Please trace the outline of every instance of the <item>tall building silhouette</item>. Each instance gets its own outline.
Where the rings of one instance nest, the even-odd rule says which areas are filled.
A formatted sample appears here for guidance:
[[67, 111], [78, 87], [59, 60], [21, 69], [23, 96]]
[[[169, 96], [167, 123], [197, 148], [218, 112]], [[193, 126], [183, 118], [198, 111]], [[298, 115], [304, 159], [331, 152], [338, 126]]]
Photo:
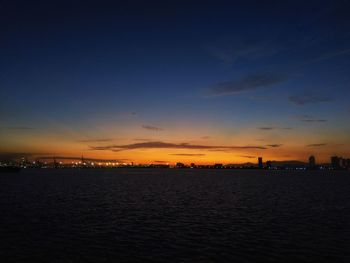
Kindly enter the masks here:
[[263, 168], [263, 158], [262, 157], [258, 157], [258, 168], [261, 169]]
[[311, 168], [315, 168], [316, 164], [316, 160], [314, 156], [310, 156], [309, 159], [309, 167]]
[[340, 167], [340, 158], [337, 156], [332, 156], [331, 159], [331, 164], [332, 168], [337, 169], [341, 168]]
[[55, 169], [58, 168], [58, 164], [55, 157], [53, 157], [53, 166]]
[[345, 158], [341, 158], [340, 161], [340, 165], [342, 168], [346, 168], [347, 166], [347, 160]]

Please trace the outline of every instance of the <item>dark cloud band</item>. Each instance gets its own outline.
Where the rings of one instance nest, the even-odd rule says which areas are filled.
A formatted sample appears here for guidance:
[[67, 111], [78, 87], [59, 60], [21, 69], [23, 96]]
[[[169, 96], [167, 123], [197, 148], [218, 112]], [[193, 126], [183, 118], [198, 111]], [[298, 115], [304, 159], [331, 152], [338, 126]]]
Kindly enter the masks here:
[[138, 143], [123, 145], [98, 146], [91, 146], [90, 149], [93, 150], [109, 150], [117, 152], [120, 151], [138, 149], [191, 149], [212, 150], [212, 151], [219, 150], [228, 150], [251, 149], [256, 149], [260, 150], [262, 149], [266, 149], [266, 147], [260, 146], [218, 146], [200, 145], [185, 143], [175, 144], [177, 143], [170, 143], [158, 141], [154, 141], [152, 142], [148, 142]]
[[269, 87], [283, 82], [287, 79], [284, 76], [272, 74], [259, 74], [255, 75], [251, 75], [241, 79], [237, 80], [230, 81], [218, 83], [209, 87], [208, 96], [216, 96], [229, 95], [245, 91], [254, 90], [262, 88]]

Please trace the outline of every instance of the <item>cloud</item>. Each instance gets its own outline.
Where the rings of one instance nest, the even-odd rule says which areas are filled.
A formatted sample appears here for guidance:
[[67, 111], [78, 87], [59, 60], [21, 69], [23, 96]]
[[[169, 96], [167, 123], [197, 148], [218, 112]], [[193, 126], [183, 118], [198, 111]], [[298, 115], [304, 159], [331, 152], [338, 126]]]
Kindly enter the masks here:
[[244, 155], [240, 155], [239, 157], [247, 158], [252, 159], [254, 158], [255, 160], [256, 156]]
[[258, 129], [265, 131], [280, 129], [285, 130], [291, 130], [294, 128], [290, 127], [282, 127], [266, 126], [261, 126], [263, 127], [258, 127]]
[[223, 150], [228, 150], [251, 149], [266, 149], [266, 147], [260, 146], [216, 146], [204, 145], [200, 145], [185, 143], [180, 143], [178, 144], [174, 143], [170, 143], [158, 141], [154, 141], [150, 142], [147, 142], [122, 145], [96, 146], [90, 146], [90, 150], [110, 150], [116, 152], [127, 150], [142, 149], [194, 149], [218, 151]]
[[277, 148], [282, 146], [282, 144], [268, 144], [270, 145], [266, 145], [273, 148]]
[[343, 49], [341, 50], [335, 50], [331, 52], [323, 54], [310, 60], [306, 61], [298, 66], [298, 67], [302, 67], [311, 64], [326, 60], [331, 59], [332, 59], [339, 56], [346, 55], [350, 54], [350, 49]]
[[325, 119], [318, 119], [311, 117], [313, 116], [306, 115], [304, 115], [300, 117], [300, 121], [309, 123], [320, 122], [327, 122], [327, 120]]
[[318, 147], [327, 146], [327, 143], [318, 143], [316, 144], [310, 144], [305, 147]]
[[118, 117], [127, 118], [137, 117], [138, 115], [136, 112], [132, 111], [130, 112], [122, 112], [116, 113], [117, 118]]
[[163, 129], [159, 127], [148, 125], [142, 125], [142, 128], [149, 130], [156, 131], [162, 131]]
[[269, 87], [283, 82], [287, 79], [284, 76], [272, 74], [258, 74], [254, 75], [250, 75], [246, 77], [236, 80], [218, 83], [213, 85], [209, 87], [208, 96], [218, 96], [235, 94], [241, 92], [263, 88]]
[[110, 138], [98, 138], [96, 139], [89, 139], [81, 140], [77, 140], [77, 142], [85, 143], [94, 142], [109, 142], [114, 140]]
[[266, 126], [262, 127], [258, 127], [258, 129], [263, 130], [271, 130], [276, 129], [276, 127]]
[[177, 154], [170, 154], [168, 155], [179, 156], [205, 156], [205, 154], [190, 154], [184, 153], [181, 153]]
[[33, 130], [36, 128], [25, 126], [8, 126], [6, 127], [1, 127], [1, 129], [12, 130]]
[[260, 139], [254, 139], [257, 141], [266, 141], [266, 139], [258, 138]]
[[211, 139], [211, 136], [203, 136], [200, 138], [206, 140], [207, 139]]
[[330, 102], [334, 100], [331, 97], [314, 94], [304, 94], [302, 95], [297, 95], [291, 96], [289, 97], [289, 101], [299, 106], [303, 106], [307, 104], [314, 104], [319, 103]]
[[207, 51], [214, 57], [224, 62], [229, 64], [233, 63], [237, 61], [250, 61], [272, 56], [282, 51], [286, 47], [282, 47], [280, 42], [262, 40], [258, 38], [254, 37], [246, 37], [242, 38], [241, 36], [237, 38], [235, 37], [226, 37], [217, 39], [214, 43], [206, 46]]
[[132, 140], [137, 141], [145, 141], [143, 142], [153, 141], [151, 139], [141, 138], [135, 138]]

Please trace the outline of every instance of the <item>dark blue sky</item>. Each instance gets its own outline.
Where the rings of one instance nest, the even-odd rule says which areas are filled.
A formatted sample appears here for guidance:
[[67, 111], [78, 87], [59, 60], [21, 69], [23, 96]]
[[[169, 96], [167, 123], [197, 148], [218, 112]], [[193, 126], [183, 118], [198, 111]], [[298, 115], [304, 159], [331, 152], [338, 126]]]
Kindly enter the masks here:
[[[0, 114], [3, 137], [9, 136], [6, 127], [28, 127], [37, 129], [46, 136], [58, 132], [54, 123], [74, 131], [74, 137], [103, 137], [112, 132], [97, 131], [96, 127], [114, 125], [120, 130], [132, 130], [145, 124], [151, 124], [175, 131], [167, 136], [172, 139], [180, 139], [179, 126], [183, 132], [183, 141], [188, 140], [187, 132], [193, 134], [196, 127], [207, 127], [206, 133], [215, 133], [221, 143], [226, 138], [235, 141], [232, 137], [263, 126], [276, 127], [289, 127], [297, 130], [293, 138], [301, 136], [311, 137], [315, 130], [325, 130], [312, 143], [321, 142], [328, 145], [340, 144], [347, 145], [350, 141], [344, 134], [349, 131], [350, 21], [350, 1], [122, 1], [15, 1], [3, 1], [0, 5]], [[254, 133], [255, 137], [277, 138], [284, 143], [287, 139], [283, 133], [269, 136]], [[342, 138], [339, 142], [331, 136]], [[246, 138], [243, 143], [252, 144]]]

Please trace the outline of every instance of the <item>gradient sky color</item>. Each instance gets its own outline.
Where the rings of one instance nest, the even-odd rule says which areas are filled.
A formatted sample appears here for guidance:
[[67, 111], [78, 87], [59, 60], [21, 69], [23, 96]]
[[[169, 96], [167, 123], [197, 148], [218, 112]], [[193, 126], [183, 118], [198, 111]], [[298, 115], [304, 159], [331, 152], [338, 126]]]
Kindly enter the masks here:
[[350, 1], [117, 1], [12, 1], [0, 2], [0, 151], [2, 155], [55, 156], [81, 156], [114, 159], [139, 163], [185, 162], [206, 163], [232, 163], [255, 162], [258, 156], [273, 160], [306, 160], [312, 153], [320, 162], [327, 162], [332, 154], [350, 157]]

